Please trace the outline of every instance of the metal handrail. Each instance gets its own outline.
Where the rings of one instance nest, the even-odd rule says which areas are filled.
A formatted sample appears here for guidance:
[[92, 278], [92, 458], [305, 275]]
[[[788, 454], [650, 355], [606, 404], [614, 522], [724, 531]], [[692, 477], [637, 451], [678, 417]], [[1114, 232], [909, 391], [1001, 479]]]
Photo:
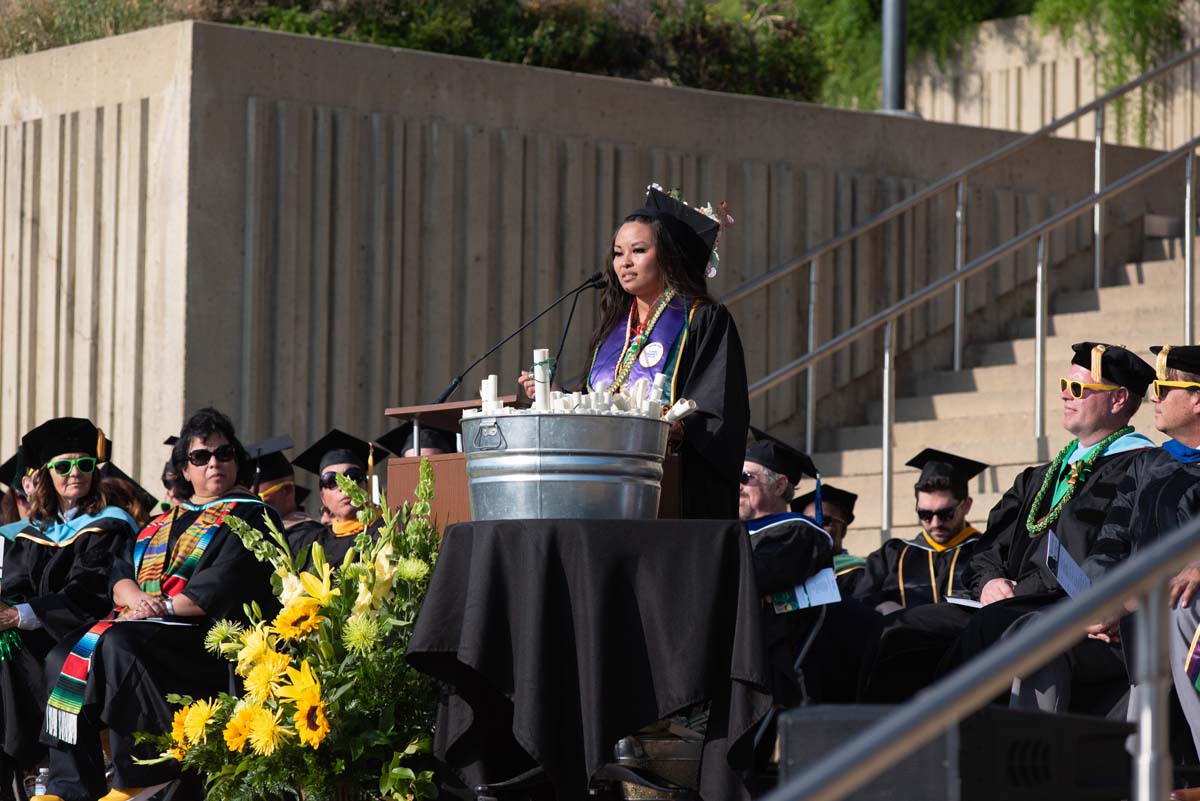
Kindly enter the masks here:
[[1139, 737], [1134, 775], [1133, 801], [1162, 801], [1169, 791], [1170, 763], [1167, 748], [1167, 703], [1170, 679], [1167, 655], [1171, 623], [1164, 578], [1200, 557], [1200, 519], [1194, 519], [1101, 577], [1080, 596], [1053, 605], [1029, 625], [1015, 631], [914, 698], [767, 795], [761, 801], [833, 801], [842, 798], [932, 740], [953, 723], [983, 707], [1010, 685], [1013, 676], [1025, 676], [1081, 639], [1083, 626], [1116, 613], [1127, 599], [1140, 597], [1135, 646]]
[[916, 307], [953, 286], [961, 283], [1035, 239], [1043, 236], [1054, 229], [1083, 215], [1096, 203], [1118, 194], [1165, 169], [1173, 162], [1188, 155], [1189, 150], [1194, 151], [1200, 144], [1200, 135], [1183, 145], [1152, 160], [1097, 193], [1090, 195], [968, 263], [961, 269], [943, 276], [888, 307], [874, 314], [802, 356], [749, 385], [750, 396], [754, 397], [769, 390], [820, 360], [844, 348], [855, 340]]
[[[808, 263], [809, 268], [808, 348], [811, 353], [817, 348], [816, 303], [818, 259], [840, 247], [856, 240], [953, 186], [955, 190], [954, 247], [955, 271], [963, 269], [966, 258], [966, 185], [971, 174], [989, 167], [1091, 113], [1095, 113], [1093, 165], [1093, 196], [1100, 195], [1104, 185], [1104, 143], [1105, 109], [1112, 102], [1200, 56], [1200, 47], [1185, 52], [1042, 127], [957, 170], [852, 228], [810, 248], [781, 266], [743, 284], [722, 298], [723, 303], [730, 304], [766, 287]], [[958, 282], [954, 287], [952, 354], [953, 370], [961, 370], [964, 326], [964, 285]], [[1093, 287], [1100, 289], [1104, 256], [1104, 210], [1103, 201], [1093, 204]], [[815, 442], [815, 379], [811, 370], [806, 381], [805, 426], [806, 451], [812, 452]], [[1184, 320], [1185, 341], [1191, 343], [1193, 332], [1192, 310], [1189, 303]], [[1190, 237], [1184, 247], [1190, 265], [1192, 244]], [[1187, 290], [1192, 289], [1190, 270], [1185, 280]], [[1192, 232], [1192, 223], [1186, 223], [1187, 231]]]
[[797, 270], [805, 264], [858, 238], [942, 192], [978, 171], [1023, 149], [1063, 127], [1105, 106], [1114, 100], [1138, 88], [1183, 64], [1200, 57], [1200, 47], [1180, 55], [1093, 100], [1061, 118], [1054, 120], [1038, 129], [959, 169], [875, 215], [855, 227], [805, 251], [781, 266], [743, 284], [721, 298], [721, 302], [727, 304], [737, 301]]
[[[818, 346], [810, 346], [810, 352], [749, 385], [749, 395], [754, 398], [806, 369], [811, 403], [815, 363], [880, 327], [885, 327], [883, 369], [883, 405], [881, 443], [881, 540], [890, 538], [892, 526], [892, 433], [894, 426], [894, 366], [895, 322], [898, 317], [949, 288], [960, 289], [966, 280], [1036, 239], [1037, 264], [1036, 268], [1034, 404], [1034, 437], [1040, 448], [1045, 438], [1045, 341], [1047, 295], [1046, 266], [1048, 260], [1047, 235], [1055, 229], [1087, 213], [1089, 209], [1157, 174], [1182, 157], [1185, 161], [1185, 219], [1195, 217], [1193, 182], [1195, 151], [1200, 142], [1200, 137], [1194, 137], [1183, 145], [1141, 166], [1110, 185], [1055, 214], [953, 272], [947, 274]], [[1185, 342], [1191, 343], [1191, 310], [1193, 302], [1194, 249], [1190, 240], [1185, 246]], [[810, 427], [807, 449], [811, 454], [813, 445]], [[1184, 228], [1190, 236], [1192, 228], [1188, 225]], [[809, 408], [810, 426], [813, 413]]]

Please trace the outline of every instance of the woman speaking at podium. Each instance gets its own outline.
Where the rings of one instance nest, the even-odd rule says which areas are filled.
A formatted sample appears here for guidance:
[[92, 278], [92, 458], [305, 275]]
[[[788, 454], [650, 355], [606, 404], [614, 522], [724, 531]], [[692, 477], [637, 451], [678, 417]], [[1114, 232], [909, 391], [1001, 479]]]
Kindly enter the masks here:
[[[749, 403], [743, 350], [734, 321], [728, 311], [709, 296], [706, 277], [715, 276], [715, 249], [722, 222], [666, 194], [653, 184], [649, 189], [644, 206], [627, 216], [612, 238], [611, 269], [606, 271], [600, 304], [600, 323], [589, 344], [593, 357], [586, 381], [589, 391], [607, 387], [616, 392], [645, 377], [652, 382], [656, 372], [666, 374], [662, 401], [668, 406], [681, 398], [695, 400], [699, 409], [673, 426], [671, 439], [680, 455], [682, 479], [682, 517], [694, 519], [736, 519], [749, 416]], [[519, 378], [528, 396], [533, 397], [533, 377], [523, 372]]]

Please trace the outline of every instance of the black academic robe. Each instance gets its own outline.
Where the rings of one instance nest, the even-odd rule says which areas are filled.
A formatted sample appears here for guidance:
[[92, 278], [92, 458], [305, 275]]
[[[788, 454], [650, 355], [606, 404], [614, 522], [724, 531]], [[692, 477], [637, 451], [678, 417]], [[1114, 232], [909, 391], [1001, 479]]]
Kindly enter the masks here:
[[[310, 521], [292, 527], [286, 534], [293, 558], [302, 560], [298, 565], [298, 569], [303, 570], [312, 564], [310, 547], [314, 544], [320, 544], [324, 552], [325, 561], [333, 567], [340, 566], [349, 550], [353, 547], [358, 534], [336, 535], [330, 526], [321, 524], [314, 521]], [[378, 520], [366, 529], [373, 541], [378, 538], [383, 522]]]
[[[1138, 452], [1120, 481], [1116, 497], [1113, 501], [1090, 554], [1082, 564], [1085, 573], [1094, 580], [1161, 536], [1168, 534], [1200, 514], [1200, 463], [1180, 463], [1164, 449], [1156, 448]], [[1122, 621], [1122, 641], [1127, 665], [1132, 669], [1135, 615], [1127, 615]]]
[[693, 314], [679, 359], [676, 398], [695, 400], [698, 410], [682, 420], [684, 436], [680, 448], [682, 483], [681, 516], [688, 519], [737, 519], [740, 475], [744, 464], [745, 446], [749, 423], [749, 396], [743, 349], [733, 318], [722, 304], [703, 305]]
[[911, 540], [891, 539], [868, 557], [854, 590], [854, 597], [872, 609], [887, 600], [906, 608], [945, 601], [946, 596], [967, 597], [969, 591], [963, 580], [969, 562], [980, 539], [979, 531], [970, 528], [972, 533], [956, 546], [939, 552], [929, 545], [922, 533]]
[[44, 707], [49, 693], [44, 679], [42, 662], [51, 649], [74, 631], [93, 623], [109, 610], [109, 576], [116, 554], [122, 551], [134, 535], [128, 524], [113, 518], [100, 519], [78, 532], [76, 536], [60, 545], [46, 539], [32, 526], [4, 544], [1, 596], [7, 605], [28, 603], [42, 624], [42, 629], [17, 630], [21, 640], [21, 651], [0, 664], [0, 712], [3, 722], [0, 749], [19, 765], [28, 766], [41, 750], [38, 743]]
[[[1004, 578], [1015, 581], [1014, 595], [1063, 594], [1046, 563], [1046, 539], [1045, 535], [1031, 536], [1026, 525], [1030, 509], [1051, 465], [1045, 464], [1025, 469], [989, 514], [987, 528], [970, 561], [967, 580], [973, 597], [978, 599], [984, 586], [993, 579]], [[1128, 451], [1098, 459], [1093, 469], [1084, 479], [1051, 528], [1077, 563], [1082, 564], [1090, 554], [1110, 505], [1116, 497], [1118, 485], [1138, 451]], [[1053, 488], [1047, 490], [1038, 513], [1039, 517], [1049, 512]]]
[[[136, 731], [159, 733], [170, 730], [172, 710], [164, 699], [169, 692], [205, 698], [229, 689], [230, 663], [204, 649], [204, 636], [216, 619], [245, 621], [244, 605], [257, 602], [268, 620], [273, 617], [279, 606], [271, 588], [271, 565], [258, 561], [227, 524], [219, 526], [182, 593], [208, 613], [202, 617], [178, 617], [172, 621], [190, 625], [168, 625], [145, 621], [117, 622], [97, 640], [86, 688], [77, 744], [71, 745], [43, 732], [41, 740], [69, 758], [74, 751], [98, 748], [97, 732], [103, 728], [127, 742]], [[129, 762], [130, 748], [123, 746], [117, 770], [127, 786], [143, 786], [168, 779], [178, 770], [174, 763], [145, 770]], [[277, 513], [240, 488], [226, 495], [225, 500], [242, 501], [230, 513], [263, 532], [267, 516], [281, 526]], [[46, 675], [51, 687], [78, 637], [70, 637], [51, 651], [46, 661]], [[201, 512], [181, 508], [168, 533], [168, 559], [175, 550], [180, 536]], [[122, 579], [136, 580], [132, 541], [114, 563], [110, 586]], [[103, 776], [82, 776], [81, 780], [91, 793], [103, 786]]]

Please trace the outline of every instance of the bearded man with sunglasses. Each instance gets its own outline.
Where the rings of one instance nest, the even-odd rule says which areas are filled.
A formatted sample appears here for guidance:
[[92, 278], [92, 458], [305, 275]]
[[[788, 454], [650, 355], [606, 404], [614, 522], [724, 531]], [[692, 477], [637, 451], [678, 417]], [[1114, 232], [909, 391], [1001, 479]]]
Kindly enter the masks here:
[[376, 459], [383, 459], [390, 455], [390, 451], [376, 443], [362, 440], [338, 429], [334, 428], [293, 460], [292, 465], [318, 476], [320, 501], [330, 514], [330, 523], [320, 528], [305, 527], [310, 536], [290, 536], [289, 541], [295, 556], [316, 542], [322, 546], [327, 563], [338, 566], [353, 545], [356, 536], [367, 528], [358, 518], [358, 509], [338, 485], [338, 476], [342, 475], [367, 490]]

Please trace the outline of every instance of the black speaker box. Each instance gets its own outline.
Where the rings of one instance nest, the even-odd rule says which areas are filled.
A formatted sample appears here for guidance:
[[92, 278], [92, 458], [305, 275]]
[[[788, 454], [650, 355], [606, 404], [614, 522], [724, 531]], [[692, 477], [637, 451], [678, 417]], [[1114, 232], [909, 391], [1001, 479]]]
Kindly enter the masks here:
[[[952, 727], [848, 797], [857, 801], [1105, 801], [1129, 798], [1133, 762], [1125, 749], [1126, 737], [1136, 729], [1132, 724], [1093, 717], [988, 707]], [[821, 760], [875, 722], [896, 709], [891, 706], [817, 706], [794, 709], [782, 714], [779, 721], [780, 784]]]

